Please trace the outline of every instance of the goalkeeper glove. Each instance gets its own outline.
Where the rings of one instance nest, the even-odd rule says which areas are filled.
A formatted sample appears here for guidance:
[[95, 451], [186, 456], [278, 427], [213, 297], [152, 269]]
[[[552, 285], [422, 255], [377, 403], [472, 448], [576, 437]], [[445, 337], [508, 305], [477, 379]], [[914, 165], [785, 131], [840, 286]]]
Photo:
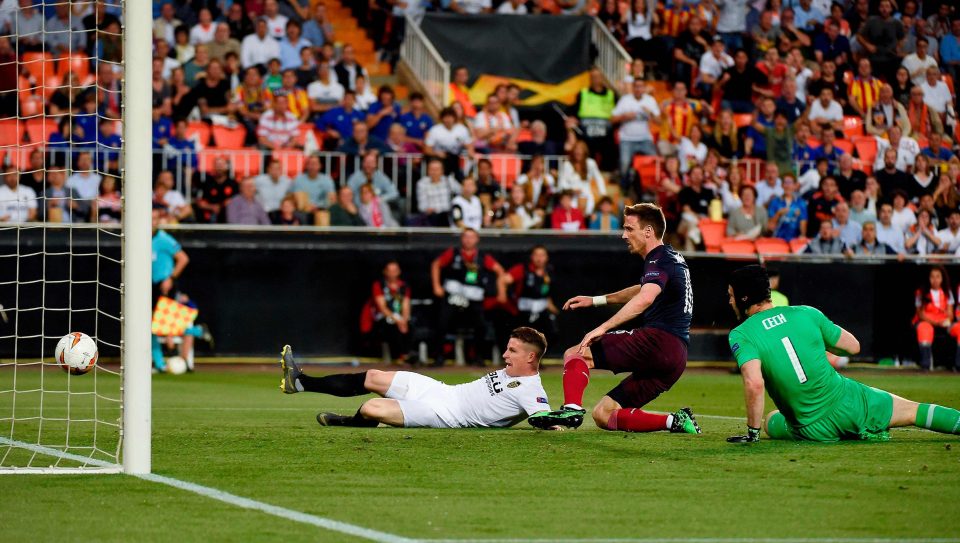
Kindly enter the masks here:
[[747, 435], [741, 435], [729, 437], [727, 438], [727, 442], [732, 443], [754, 443], [759, 442], [760, 428], [748, 427]]

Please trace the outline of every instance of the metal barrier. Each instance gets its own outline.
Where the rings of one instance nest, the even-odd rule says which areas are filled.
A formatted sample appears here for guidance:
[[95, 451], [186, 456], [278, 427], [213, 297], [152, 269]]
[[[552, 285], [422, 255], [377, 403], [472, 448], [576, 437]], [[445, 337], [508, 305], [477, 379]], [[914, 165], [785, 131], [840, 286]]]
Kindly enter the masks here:
[[401, 60], [406, 63], [424, 91], [425, 96], [437, 110], [445, 106], [449, 101], [450, 66], [442, 57], [419, 27], [419, 22], [407, 15], [405, 20], [406, 26], [404, 38], [400, 51]]
[[610, 84], [616, 85], [623, 81], [632, 58], [599, 18], [593, 16], [592, 40], [597, 50], [597, 56], [595, 63], [600, 69]]

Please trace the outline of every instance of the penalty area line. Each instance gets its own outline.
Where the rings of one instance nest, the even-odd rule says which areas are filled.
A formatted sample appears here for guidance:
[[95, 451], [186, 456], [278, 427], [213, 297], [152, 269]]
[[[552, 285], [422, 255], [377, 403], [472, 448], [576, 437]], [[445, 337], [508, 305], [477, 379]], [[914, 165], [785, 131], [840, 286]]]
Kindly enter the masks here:
[[820, 538], [759, 538], [737, 537], [701, 537], [699, 538], [590, 538], [556, 539], [532, 538], [528, 539], [518, 538], [492, 539], [422, 539], [417, 543], [955, 543], [960, 542], [960, 538], [832, 538], [828, 537]]
[[[233, 494], [214, 488], [156, 474], [130, 474], [139, 479], [172, 487], [235, 506], [264, 513], [278, 517], [336, 532], [380, 543], [417, 543], [417, 540], [404, 537], [314, 515], [285, 508]], [[0, 444], [24, 449], [40, 454], [57, 457], [107, 469], [123, 469], [118, 464], [65, 452], [55, 449], [0, 437]]]

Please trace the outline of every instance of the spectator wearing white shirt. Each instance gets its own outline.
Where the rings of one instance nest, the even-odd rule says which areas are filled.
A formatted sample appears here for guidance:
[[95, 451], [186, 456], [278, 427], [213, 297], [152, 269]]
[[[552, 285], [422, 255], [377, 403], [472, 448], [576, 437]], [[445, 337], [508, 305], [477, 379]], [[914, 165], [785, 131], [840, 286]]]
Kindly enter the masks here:
[[264, 5], [262, 18], [266, 21], [268, 28], [268, 34], [276, 40], [283, 38], [288, 20], [279, 10], [278, 0], [265, 0]]
[[102, 177], [97, 172], [92, 169], [92, 158], [90, 152], [82, 152], [77, 155], [76, 163], [73, 174], [67, 179], [67, 186], [76, 190], [81, 199], [88, 200], [85, 205], [89, 206], [89, 202], [97, 197]]
[[653, 37], [653, 26], [657, 4], [656, 0], [630, 0], [630, 9], [623, 14], [626, 26], [626, 46], [632, 57], [647, 60], [652, 59], [658, 55], [648, 46]]
[[[273, 99], [272, 108], [261, 115], [257, 127], [258, 142], [261, 148], [269, 150], [295, 146], [295, 140], [299, 133], [300, 120], [289, 111], [289, 102], [287, 96], [276, 95]], [[267, 209], [268, 213], [274, 209]]]
[[437, 159], [432, 159], [427, 166], [427, 175], [418, 181], [416, 187], [417, 207], [424, 217], [425, 222], [430, 226], [445, 227], [449, 225], [449, 214], [454, 196], [461, 192], [461, 186], [456, 180], [444, 174], [443, 164]]
[[891, 219], [893, 226], [905, 232], [918, 221], [912, 209], [907, 206], [908, 196], [903, 190], [895, 190], [892, 195], [893, 212]]
[[451, 0], [450, 5], [450, 10], [456, 13], [463, 14], [469, 14], [492, 13], [492, 5], [491, 0]]
[[470, 228], [477, 230], [482, 228], [484, 221], [484, 212], [482, 203], [477, 195], [477, 182], [471, 177], [466, 177], [461, 184], [461, 193], [453, 197], [451, 204], [450, 219], [452, 225], [459, 229]]
[[798, 194], [803, 195], [815, 190], [820, 186], [820, 181], [827, 176], [829, 165], [829, 159], [822, 157], [816, 160], [814, 168], [810, 168], [802, 175], [797, 179], [798, 183]]
[[241, 47], [241, 67], [246, 68], [253, 66], [265, 66], [273, 58], [279, 59], [280, 55], [280, 51], [279, 42], [267, 34], [267, 21], [262, 17], [257, 20], [255, 28], [255, 33], [247, 36], [242, 40]]
[[478, 112], [474, 120], [473, 136], [476, 150], [483, 152], [508, 152], [516, 150], [516, 139], [518, 135], [518, 131], [508, 113], [503, 110], [501, 102], [496, 94], [492, 93], [487, 98], [486, 105], [482, 111]]
[[834, 229], [834, 235], [839, 238], [844, 245], [848, 247], [852, 247], [860, 243], [862, 236], [862, 226], [855, 221], [851, 220], [851, 214], [849, 205], [845, 202], [840, 201], [834, 208], [834, 217], [832, 220], [832, 225]]
[[283, 174], [280, 161], [270, 158], [267, 163], [266, 172], [257, 176], [254, 180], [257, 192], [257, 199], [263, 207], [266, 212], [269, 213], [279, 209], [281, 202], [292, 186], [291, 180]]
[[929, 68], [938, 68], [937, 62], [932, 56], [927, 53], [929, 41], [926, 37], [916, 37], [916, 52], [909, 54], [902, 60], [901, 65], [906, 68], [914, 85], [921, 86], [926, 80], [926, 73]]
[[887, 149], [893, 149], [897, 151], [896, 163], [895, 164], [896, 169], [905, 172], [912, 170], [916, 158], [920, 151], [919, 144], [912, 138], [906, 136], [902, 136], [902, 131], [899, 126], [893, 126], [888, 131], [889, 140], [881, 138], [876, 138], [877, 142], [877, 157], [874, 164], [874, 170], [877, 171], [884, 169], [885, 153]]
[[596, 200], [600, 196], [606, 195], [606, 182], [595, 160], [589, 157], [589, 150], [587, 144], [582, 140], [578, 140], [574, 145], [567, 160], [562, 165], [558, 183], [558, 190], [569, 190], [573, 192], [575, 197], [574, 206], [582, 211], [584, 216], [590, 215], [593, 211]]
[[904, 254], [906, 250], [905, 245], [905, 231], [892, 224], [893, 206], [889, 203], [882, 203], [878, 213], [879, 224], [877, 224], [877, 238], [878, 242], [885, 243], [895, 250], [899, 254]]
[[213, 41], [217, 26], [213, 23], [213, 19], [210, 10], [206, 8], [201, 8], [198, 14], [198, 22], [190, 31], [190, 43], [195, 46], [199, 44], [206, 44]]
[[702, 95], [707, 96], [711, 95], [713, 87], [723, 74], [724, 70], [733, 66], [734, 62], [733, 58], [725, 52], [722, 36], [716, 35], [713, 39], [710, 50], [704, 53], [699, 60], [699, 72], [697, 84], [701, 91]]
[[[182, 21], [175, 17], [175, 9], [172, 2], [164, 2], [161, 6], [160, 17], [154, 20], [153, 27], [153, 35], [155, 40], [162, 40], [172, 45], [174, 41], [174, 32], [176, 28], [182, 25]], [[69, 10], [71, 4], [61, 3], [57, 7], [61, 5], [65, 7]]]
[[38, 205], [36, 192], [28, 186], [19, 184], [16, 168], [10, 165], [5, 167], [5, 171], [3, 175], [3, 183], [0, 187], [0, 223], [22, 223], [36, 220]]
[[938, 68], [932, 67], [927, 69], [926, 74], [926, 79], [919, 85], [924, 93], [924, 103], [931, 109], [938, 113], [943, 121], [948, 109], [952, 103], [952, 97], [948, 87], [940, 78], [941, 74]]
[[342, 101], [345, 91], [344, 87], [337, 81], [331, 77], [330, 66], [328, 61], [321, 61], [317, 68], [317, 73], [318, 79], [312, 82], [307, 86], [306, 90], [311, 102], [311, 110], [316, 113], [322, 113], [338, 105]]
[[621, 97], [612, 112], [612, 124], [619, 124], [620, 170], [621, 179], [625, 179], [629, 174], [634, 154], [649, 156], [657, 154], [650, 127], [650, 121], [659, 122], [661, 112], [656, 101], [647, 91], [646, 83], [642, 80], [636, 80], [632, 82], [631, 93]]
[[960, 209], [952, 209], [947, 218], [947, 227], [937, 232], [937, 236], [941, 243], [939, 251], [946, 254], [953, 254], [960, 250]]
[[168, 214], [179, 222], [183, 222], [191, 218], [193, 214], [192, 208], [186, 201], [182, 193], [176, 190], [174, 186], [174, 178], [173, 173], [168, 170], [164, 170], [158, 174], [154, 189], [154, 203], [165, 206]]
[[833, 89], [825, 85], [821, 90], [818, 99], [813, 101], [810, 106], [807, 113], [807, 117], [816, 127], [837, 130], [842, 130], [843, 126], [843, 111], [842, 106], [833, 98]]
[[769, 206], [771, 200], [775, 197], [779, 197], [783, 195], [782, 181], [779, 176], [779, 168], [775, 162], [768, 162], [765, 166], [763, 178], [757, 182], [756, 186], [757, 198], [757, 204], [765, 208]]
[[456, 122], [457, 115], [452, 108], [448, 107], [440, 111], [440, 123], [435, 124], [427, 131], [424, 142], [424, 151], [426, 155], [439, 159], [443, 163], [444, 174], [449, 175], [459, 172], [459, 155], [465, 151], [469, 154], [473, 154], [472, 136], [466, 126]]
[[526, 15], [528, 12], [525, 2], [522, 0], [506, 0], [497, 8], [496, 13], [500, 14], [517, 15]]
[[680, 143], [678, 147], [678, 157], [680, 161], [680, 171], [685, 174], [689, 172], [690, 168], [697, 165], [703, 165], [708, 153], [708, 148], [703, 142], [703, 129], [699, 124], [695, 124], [690, 127], [689, 132], [686, 136], [681, 137]]

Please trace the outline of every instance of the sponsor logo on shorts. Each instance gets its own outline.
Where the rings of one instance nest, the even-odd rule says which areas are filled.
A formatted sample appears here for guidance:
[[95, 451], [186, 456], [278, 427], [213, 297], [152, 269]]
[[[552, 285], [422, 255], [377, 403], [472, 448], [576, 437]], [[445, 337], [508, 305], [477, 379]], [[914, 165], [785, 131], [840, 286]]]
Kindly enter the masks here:
[[509, 383], [508, 382], [507, 387], [512, 389], [518, 387], [522, 384], [518, 381], [513, 381]]

